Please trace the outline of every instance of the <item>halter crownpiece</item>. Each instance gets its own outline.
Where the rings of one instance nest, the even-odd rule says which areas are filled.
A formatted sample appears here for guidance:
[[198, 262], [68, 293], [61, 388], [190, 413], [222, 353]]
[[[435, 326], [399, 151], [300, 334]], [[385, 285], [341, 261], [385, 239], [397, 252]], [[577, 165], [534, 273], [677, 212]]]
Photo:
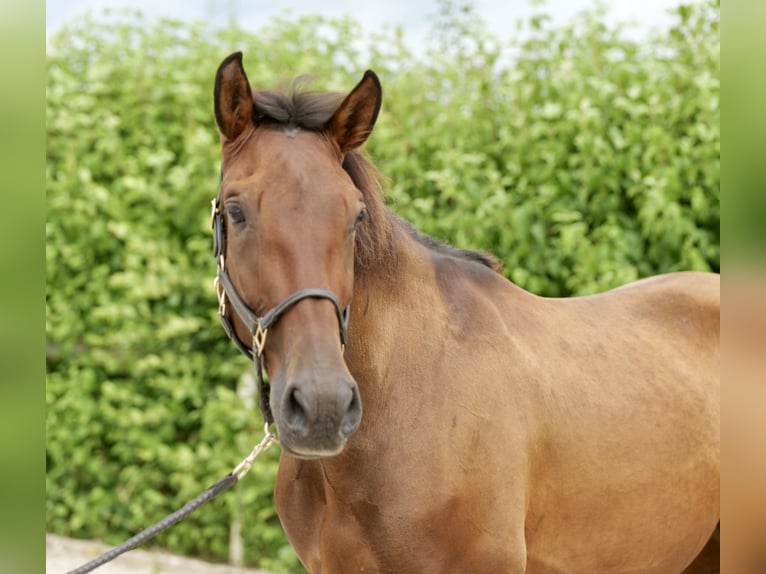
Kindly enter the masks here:
[[[214, 281], [219, 303], [218, 316], [226, 334], [243, 354], [253, 361], [258, 379], [260, 398], [260, 407], [266, 422], [270, 424], [274, 422], [269, 402], [269, 387], [263, 376], [264, 366], [263, 352], [269, 330], [285, 312], [303, 299], [312, 298], [326, 299], [333, 302], [338, 320], [341, 348], [345, 349], [347, 338], [347, 330], [351, 306], [342, 307], [336, 295], [329, 290], [318, 288], [306, 288], [298, 290], [287, 297], [261, 317], [257, 316], [249, 307], [238, 293], [225, 267], [225, 230], [219, 195], [211, 201], [211, 227], [213, 231], [213, 240], [214, 256], [217, 262], [217, 275]], [[228, 308], [232, 308], [248, 330], [252, 336], [251, 344], [247, 345], [239, 339], [228, 316]]]

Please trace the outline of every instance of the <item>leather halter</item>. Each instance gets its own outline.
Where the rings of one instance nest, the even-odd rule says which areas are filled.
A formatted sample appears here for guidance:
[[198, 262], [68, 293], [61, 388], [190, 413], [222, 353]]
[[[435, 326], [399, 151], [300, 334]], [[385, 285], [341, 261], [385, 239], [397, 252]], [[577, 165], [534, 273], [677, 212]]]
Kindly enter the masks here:
[[[260, 399], [260, 407], [266, 423], [270, 424], [274, 422], [269, 402], [269, 387], [264, 378], [264, 361], [263, 352], [269, 330], [285, 312], [302, 300], [309, 298], [327, 299], [333, 303], [339, 323], [339, 331], [342, 351], [346, 346], [350, 306], [342, 307], [336, 295], [329, 290], [318, 288], [306, 288], [298, 290], [287, 297], [261, 317], [257, 316], [249, 307], [238, 293], [225, 267], [225, 247], [226, 237], [221, 202], [221, 191], [211, 203], [211, 225], [213, 232], [214, 255], [217, 261], [217, 275], [214, 282], [217, 292], [219, 305], [218, 316], [227, 335], [244, 355], [253, 361], [258, 380]], [[237, 335], [227, 313], [227, 301], [253, 337], [250, 345], [243, 343]]]

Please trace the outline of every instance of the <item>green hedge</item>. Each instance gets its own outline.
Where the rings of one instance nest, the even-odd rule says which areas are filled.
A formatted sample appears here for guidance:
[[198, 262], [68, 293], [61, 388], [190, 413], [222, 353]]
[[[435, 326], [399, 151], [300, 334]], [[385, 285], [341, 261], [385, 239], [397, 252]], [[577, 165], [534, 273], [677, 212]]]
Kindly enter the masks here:
[[[460, 246], [490, 250], [499, 256], [510, 279], [539, 294], [559, 296], [596, 292], [643, 276], [679, 269], [719, 270], [720, 74], [717, 2], [677, 9], [674, 28], [641, 44], [629, 40], [621, 26], [606, 24], [602, 11], [586, 13], [562, 28], [552, 28], [542, 12], [508, 33], [524, 41], [494, 38], [469, 5], [444, 0], [435, 21], [430, 49], [420, 58], [408, 53], [396, 29], [360, 38], [356, 21], [318, 17], [275, 19], [256, 33], [145, 19], [135, 12], [89, 17], [60, 32], [52, 41], [48, 55], [47, 388], [47, 530], [117, 543], [185, 503], [237, 463], [261, 435], [260, 416], [243, 400], [241, 379], [250, 367], [225, 337], [216, 320], [208, 207], [217, 185], [219, 153], [211, 102], [213, 75], [223, 56], [242, 48], [250, 81], [266, 88], [301, 72], [317, 75], [316, 88], [350, 89], [368, 66], [379, 72], [384, 88], [384, 107], [367, 149], [387, 177], [386, 188], [393, 209], [425, 231]], [[279, 571], [301, 571], [279, 528], [271, 494], [278, 453], [274, 448], [239, 487], [159, 537], [156, 543], [177, 552], [225, 561], [232, 520], [241, 522], [247, 562]]]

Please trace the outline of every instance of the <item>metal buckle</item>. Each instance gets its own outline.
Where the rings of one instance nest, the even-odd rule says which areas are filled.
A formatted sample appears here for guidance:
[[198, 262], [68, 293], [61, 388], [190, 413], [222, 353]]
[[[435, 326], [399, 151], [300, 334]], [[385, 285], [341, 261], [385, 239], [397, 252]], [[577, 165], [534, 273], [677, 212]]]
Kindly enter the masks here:
[[219, 307], [219, 312], [222, 316], [226, 314], [226, 295], [225, 290], [223, 286], [220, 282], [219, 276], [215, 276], [213, 284], [216, 290], [218, 299]]
[[256, 327], [256, 331], [253, 335], [253, 347], [256, 351], [256, 354], [259, 358], [262, 355], [266, 340], [266, 337], [268, 333], [268, 329], [263, 329], [260, 320], [259, 320]]
[[214, 229], [215, 218], [219, 210], [218, 199], [216, 196], [211, 202], [210, 229]]

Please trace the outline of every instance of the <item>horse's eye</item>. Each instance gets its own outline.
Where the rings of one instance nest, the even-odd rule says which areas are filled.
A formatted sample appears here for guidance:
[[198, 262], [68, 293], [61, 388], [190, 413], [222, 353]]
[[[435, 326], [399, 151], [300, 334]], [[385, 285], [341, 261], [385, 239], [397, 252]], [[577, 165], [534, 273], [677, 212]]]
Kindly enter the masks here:
[[229, 217], [230, 223], [237, 225], [241, 224], [245, 222], [245, 217], [244, 213], [241, 208], [237, 205], [231, 205], [226, 208], [226, 211]]
[[367, 218], [367, 213], [366, 209], [363, 208], [357, 216], [354, 226], [355, 227], [357, 226]]

